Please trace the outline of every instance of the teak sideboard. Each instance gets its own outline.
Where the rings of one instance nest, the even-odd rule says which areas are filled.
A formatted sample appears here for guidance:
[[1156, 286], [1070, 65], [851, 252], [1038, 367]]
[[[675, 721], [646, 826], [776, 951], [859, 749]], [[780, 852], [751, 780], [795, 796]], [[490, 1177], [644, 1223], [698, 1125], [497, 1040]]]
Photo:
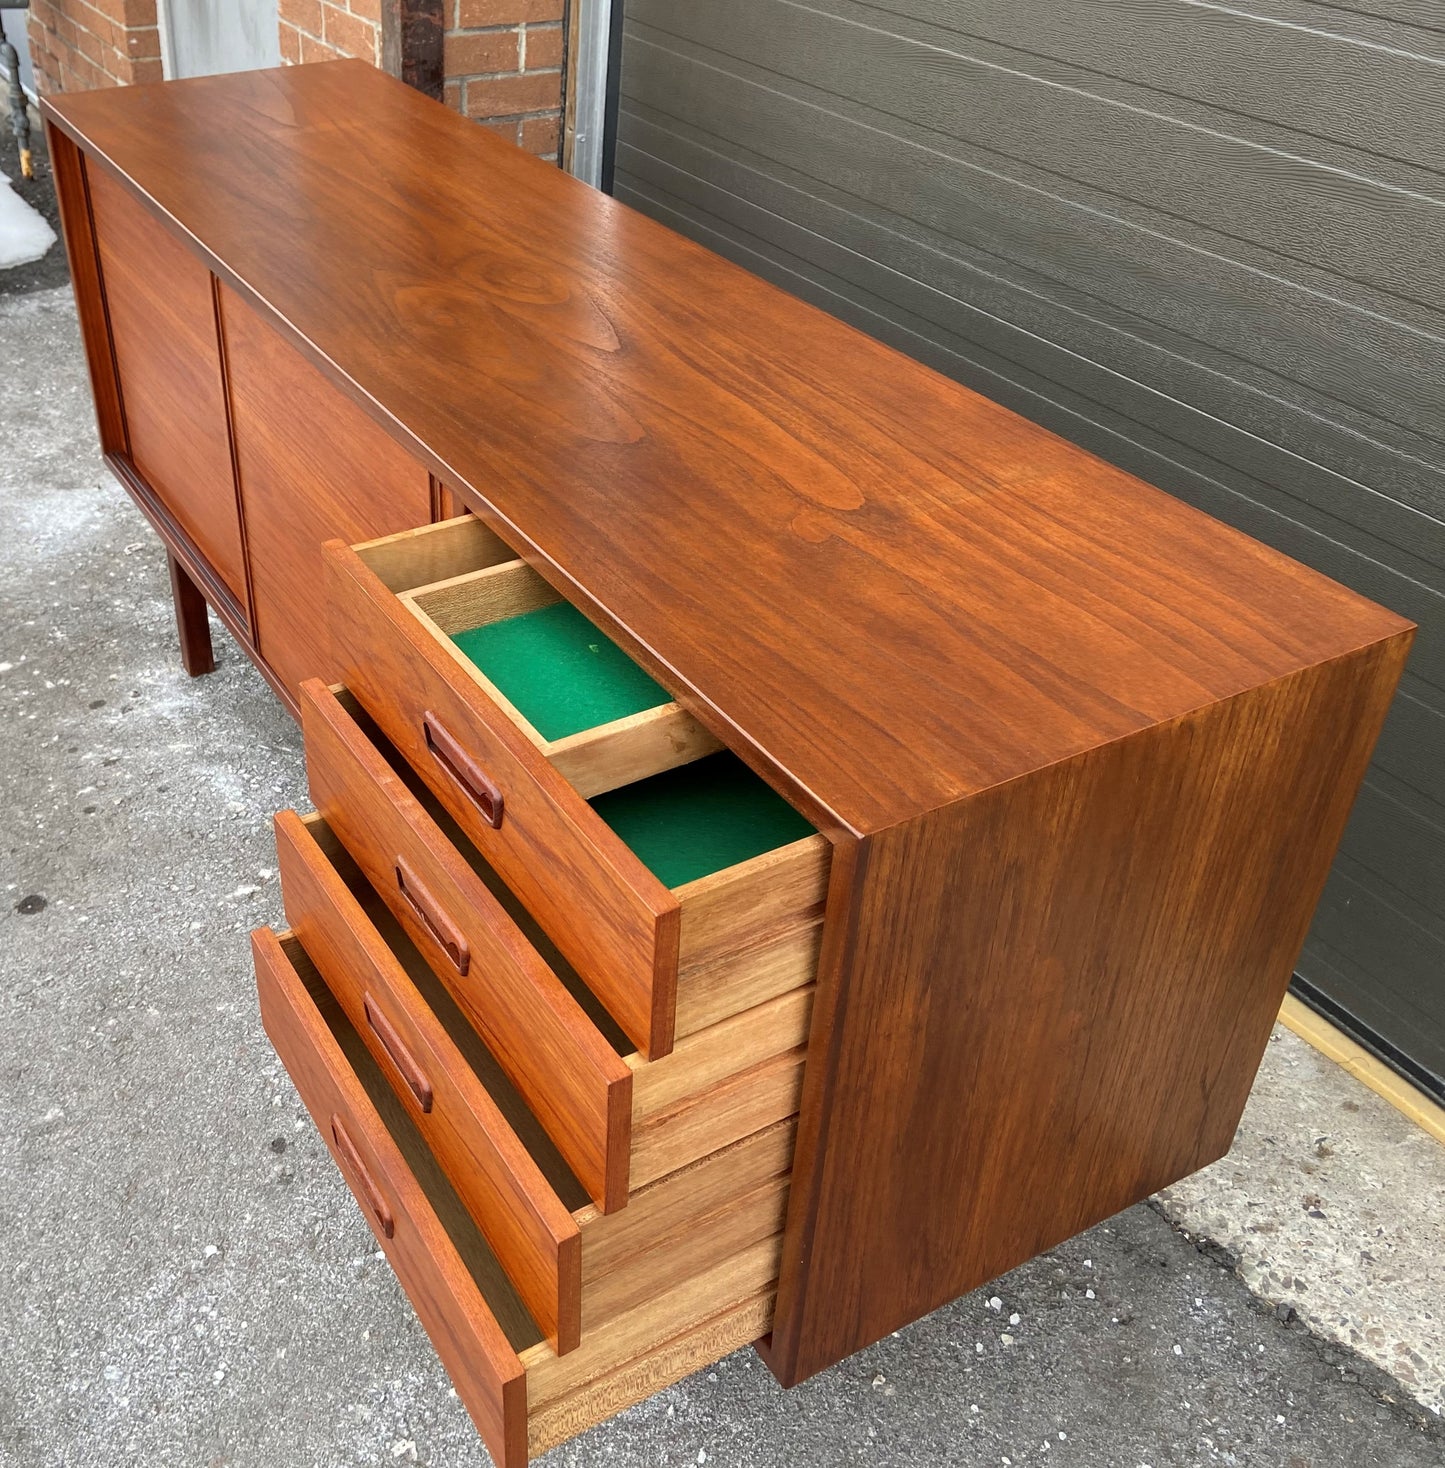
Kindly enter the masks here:
[[510, 1467], [750, 1340], [788, 1386], [1225, 1153], [1413, 635], [1409, 623], [817, 311], [358, 63], [334, 63], [51, 99], [46, 117], [105, 457], [168, 546], [185, 666], [209, 669], [208, 604], [303, 723], [314, 814], [276, 819], [288, 933], [254, 935], [263, 1020], [495, 1458]]

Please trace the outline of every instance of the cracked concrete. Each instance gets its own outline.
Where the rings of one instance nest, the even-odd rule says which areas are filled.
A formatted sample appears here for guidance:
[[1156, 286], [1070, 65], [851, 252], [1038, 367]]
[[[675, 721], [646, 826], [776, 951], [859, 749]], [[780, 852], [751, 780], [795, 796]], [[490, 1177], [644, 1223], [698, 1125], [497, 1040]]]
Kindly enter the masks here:
[[1231, 1251], [1250, 1290], [1275, 1305], [1295, 1311], [1319, 1334], [1351, 1347], [1398, 1378], [1404, 1390], [1438, 1414], [1445, 1410], [1445, 1147], [1288, 1030], [1277, 1027], [1233, 1148], [1226, 1159], [1165, 1191], [1160, 1200], [1165, 1213], [1180, 1226]]
[[[0, 1464], [17, 1468], [109, 1468], [119, 1462], [191, 1465], [485, 1464], [486, 1455], [259, 1026], [245, 931], [280, 918], [269, 813], [306, 800], [299, 733], [219, 628], [217, 673], [192, 684], [177, 667], [162, 553], [146, 525], [98, 464], [70, 296], [63, 289], [0, 300], [0, 722], [0, 888], [0, 1240], [3, 1244]], [[1332, 1270], [1344, 1287], [1366, 1280], [1345, 1247], [1364, 1222], [1350, 1174], [1368, 1172], [1380, 1227], [1416, 1205], [1439, 1158], [1401, 1143], [1404, 1174], [1381, 1167], [1366, 1092], [1344, 1076], [1359, 1112], [1333, 1100], [1335, 1081], [1276, 1043], [1237, 1151], [1214, 1172], [1162, 1200], [1189, 1238], [1152, 1207], [1137, 1207], [786, 1394], [746, 1350], [556, 1451], [554, 1465], [1050, 1464], [1055, 1468], [1174, 1468], [1217, 1463], [1262, 1468], [1440, 1468], [1445, 1430], [1388, 1372], [1247, 1290], [1283, 1270], [1310, 1283]], [[1297, 1263], [1259, 1222], [1299, 1208], [1301, 1147], [1314, 1129], [1330, 1133], [1338, 1167], [1308, 1176], [1341, 1240]], [[1394, 1243], [1389, 1278], [1368, 1277], [1375, 1301], [1420, 1267], [1422, 1251]], [[1272, 1086], [1289, 1127], [1258, 1106]]]

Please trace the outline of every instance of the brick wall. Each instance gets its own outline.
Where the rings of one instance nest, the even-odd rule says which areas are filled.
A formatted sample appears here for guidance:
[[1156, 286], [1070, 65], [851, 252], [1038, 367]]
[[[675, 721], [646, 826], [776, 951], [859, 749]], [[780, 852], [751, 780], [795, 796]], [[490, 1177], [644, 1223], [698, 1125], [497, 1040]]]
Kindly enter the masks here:
[[104, 86], [160, 80], [161, 74], [160, 49], [155, 0], [31, 0], [28, 25], [28, 39], [38, 92], [83, 91]]
[[[444, 99], [453, 108], [545, 159], [557, 156], [563, 86], [564, 0], [442, 0]], [[55, 92], [161, 79], [161, 65], [155, 0], [31, 0], [29, 38], [39, 91]], [[294, 64], [348, 57], [383, 64], [383, 5], [395, 6], [398, 0], [279, 0], [279, 40], [283, 61]]]
[[381, 0], [307, 0], [279, 0], [279, 38], [282, 61], [289, 64], [357, 57], [379, 66], [381, 57]]
[[[556, 157], [562, 100], [563, 0], [443, 0], [445, 101], [457, 111], [492, 128], [540, 157]], [[347, 56], [382, 64], [382, 0], [279, 0], [282, 60], [296, 64]]]
[[448, 9], [444, 51], [445, 101], [464, 115], [479, 121], [541, 157], [557, 156], [562, 96], [563, 0], [444, 0]]

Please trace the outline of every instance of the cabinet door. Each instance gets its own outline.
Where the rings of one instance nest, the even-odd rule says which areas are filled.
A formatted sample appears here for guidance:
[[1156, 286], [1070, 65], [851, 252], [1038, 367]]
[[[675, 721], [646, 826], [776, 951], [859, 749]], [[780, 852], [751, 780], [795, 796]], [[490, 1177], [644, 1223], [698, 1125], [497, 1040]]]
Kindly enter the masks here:
[[229, 592], [244, 619], [247, 599], [242, 532], [229, 444], [212, 277], [208, 269], [122, 185], [100, 167], [91, 166], [87, 171], [108, 318], [119, 381], [130, 463], [159, 504]]
[[300, 682], [313, 675], [334, 682], [319, 546], [328, 539], [366, 540], [426, 523], [431, 517], [430, 474], [229, 288], [221, 287], [221, 313], [230, 384], [233, 433], [250, 556], [254, 627], [260, 654], [294, 697]]

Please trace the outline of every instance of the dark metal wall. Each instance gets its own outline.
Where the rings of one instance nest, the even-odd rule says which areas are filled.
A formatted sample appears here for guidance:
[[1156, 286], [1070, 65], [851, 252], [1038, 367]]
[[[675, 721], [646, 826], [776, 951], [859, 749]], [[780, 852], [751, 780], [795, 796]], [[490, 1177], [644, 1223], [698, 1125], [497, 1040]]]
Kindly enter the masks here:
[[1445, 1077], [1445, 201], [1445, 6], [1437, 0], [1363, 0], [1350, 8], [1295, 0], [1052, 0], [1048, 5], [1005, 0], [626, 0], [614, 159], [616, 195], [883, 339], [1421, 623], [1416, 649], [1299, 969], [1304, 979], [1424, 1079]]

